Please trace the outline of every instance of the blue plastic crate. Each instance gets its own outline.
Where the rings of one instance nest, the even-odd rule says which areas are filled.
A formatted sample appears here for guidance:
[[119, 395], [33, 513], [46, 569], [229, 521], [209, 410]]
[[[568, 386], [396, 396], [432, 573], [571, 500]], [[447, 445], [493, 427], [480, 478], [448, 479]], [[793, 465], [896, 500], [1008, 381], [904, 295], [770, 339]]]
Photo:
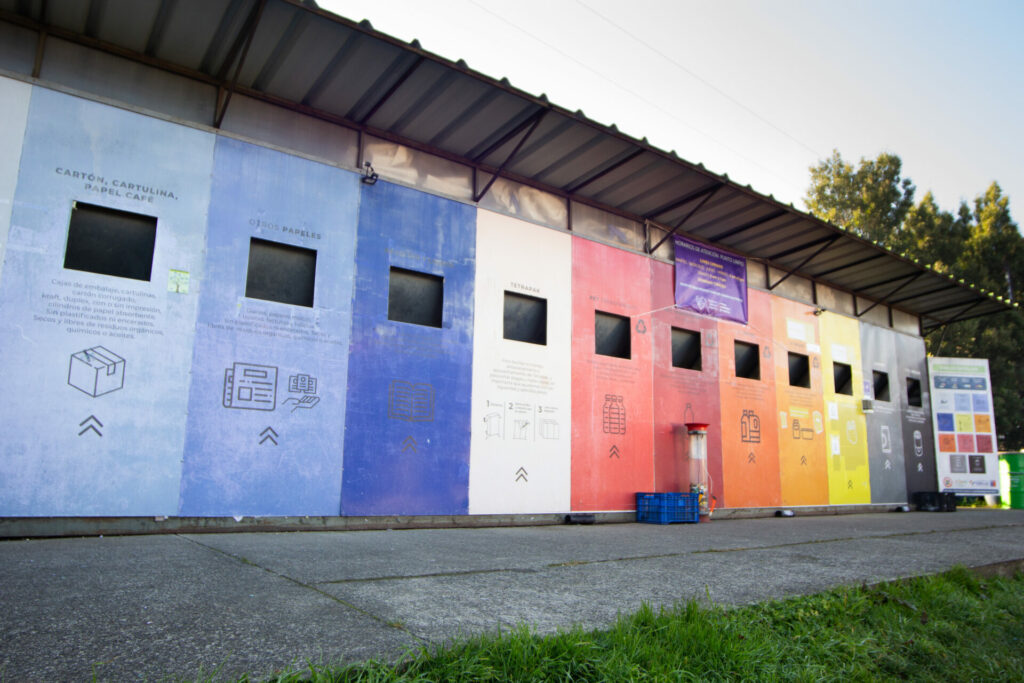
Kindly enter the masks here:
[[637, 492], [636, 497], [636, 522], [658, 524], [681, 523], [699, 523], [699, 514], [698, 493], [645, 493]]

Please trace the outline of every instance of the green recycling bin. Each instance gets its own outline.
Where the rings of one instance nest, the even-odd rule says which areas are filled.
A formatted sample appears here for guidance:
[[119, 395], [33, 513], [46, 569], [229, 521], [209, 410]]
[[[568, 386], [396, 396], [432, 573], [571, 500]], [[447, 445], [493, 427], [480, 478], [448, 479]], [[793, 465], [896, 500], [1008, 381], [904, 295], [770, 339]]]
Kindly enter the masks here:
[[1009, 506], [1013, 509], [1024, 509], [1024, 453], [1004, 453], [999, 456], [1008, 466], [1008, 480]]

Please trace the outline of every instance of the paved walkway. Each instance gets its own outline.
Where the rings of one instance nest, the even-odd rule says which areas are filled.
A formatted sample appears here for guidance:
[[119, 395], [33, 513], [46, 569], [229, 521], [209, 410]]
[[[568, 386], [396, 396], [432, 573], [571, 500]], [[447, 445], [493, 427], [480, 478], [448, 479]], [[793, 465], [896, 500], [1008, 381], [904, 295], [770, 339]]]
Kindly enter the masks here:
[[505, 629], [524, 622], [545, 633], [576, 623], [589, 627], [607, 627], [620, 612], [632, 612], [644, 601], [658, 606], [694, 597], [735, 604], [818, 591], [829, 587], [937, 572], [958, 564], [973, 566], [1024, 559], [1024, 511], [962, 510], [955, 513], [901, 513], [715, 521], [707, 524], [660, 526], [635, 524], [484, 529], [180, 535], [3, 541], [0, 549], [0, 680], [157, 680], [167, 677], [266, 675], [310, 661], [323, 662], [399, 656], [406, 648], [445, 641], [457, 635]]

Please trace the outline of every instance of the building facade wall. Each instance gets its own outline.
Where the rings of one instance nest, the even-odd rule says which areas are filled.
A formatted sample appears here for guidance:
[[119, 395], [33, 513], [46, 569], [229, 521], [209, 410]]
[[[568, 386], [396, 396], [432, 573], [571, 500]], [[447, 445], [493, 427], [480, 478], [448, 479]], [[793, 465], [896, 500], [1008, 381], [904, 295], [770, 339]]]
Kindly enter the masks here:
[[[842, 314], [844, 294], [798, 282], [782, 297], [750, 282], [748, 324], [721, 322], [674, 308], [672, 263], [640, 253], [641, 226], [605, 220], [595, 208], [573, 212], [585, 235], [569, 232], [557, 198], [499, 181], [500, 197], [476, 207], [459, 187], [467, 181], [446, 161], [425, 160], [387, 142], [373, 156], [394, 171], [374, 184], [360, 183], [350, 136], [333, 136], [324, 159], [299, 126], [261, 144], [260, 113], [249, 112], [227, 133], [0, 77], [0, 89], [15, 117], [0, 139], [5, 154], [0, 171], [0, 257], [0, 346], [5, 358], [0, 404], [8, 429], [0, 449], [0, 516], [316, 516], [518, 514], [631, 510], [635, 492], [689, 490], [686, 422], [708, 422], [710, 492], [720, 508], [905, 502], [910, 491], [935, 489], [923, 340]], [[148, 275], [134, 278], [66, 266], [76, 211], [111, 211], [155, 230]], [[889, 441], [882, 442], [879, 411], [864, 419], [865, 380], [884, 366], [890, 377]], [[680, 363], [673, 342], [695, 338], [700, 363]], [[790, 354], [807, 356], [807, 385], [791, 383]], [[924, 407], [907, 405], [906, 378], [922, 379]], [[756, 346], [757, 376], [737, 366], [740, 350]], [[835, 386], [835, 363], [850, 366], [849, 394]], [[536, 321], [543, 301], [543, 340], [515, 326]], [[299, 280], [277, 279], [272, 265], [280, 256]], [[395, 308], [404, 302], [429, 319], [410, 322]], [[827, 313], [804, 299], [817, 295], [833, 304]], [[611, 352], [600, 343], [609, 330], [618, 335]]]

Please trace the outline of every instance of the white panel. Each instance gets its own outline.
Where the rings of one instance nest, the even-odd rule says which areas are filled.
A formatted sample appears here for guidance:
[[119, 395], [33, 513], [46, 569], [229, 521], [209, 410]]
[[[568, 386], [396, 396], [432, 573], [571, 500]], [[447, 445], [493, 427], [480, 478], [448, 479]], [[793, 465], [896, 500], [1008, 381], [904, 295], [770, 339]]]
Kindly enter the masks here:
[[[470, 484], [470, 514], [568, 512], [570, 504], [571, 366], [571, 236], [502, 215], [480, 210], [478, 214]], [[506, 291], [543, 299], [547, 302], [546, 345], [504, 339], [504, 303]]]
[[2, 277], [5, 250], [9, 229], [13, 199], [16, 185], [31, 92], [31, 85], [0, 77], [0, 102], [4, 102], [4, 125], [0, 127], [0, 277]]

